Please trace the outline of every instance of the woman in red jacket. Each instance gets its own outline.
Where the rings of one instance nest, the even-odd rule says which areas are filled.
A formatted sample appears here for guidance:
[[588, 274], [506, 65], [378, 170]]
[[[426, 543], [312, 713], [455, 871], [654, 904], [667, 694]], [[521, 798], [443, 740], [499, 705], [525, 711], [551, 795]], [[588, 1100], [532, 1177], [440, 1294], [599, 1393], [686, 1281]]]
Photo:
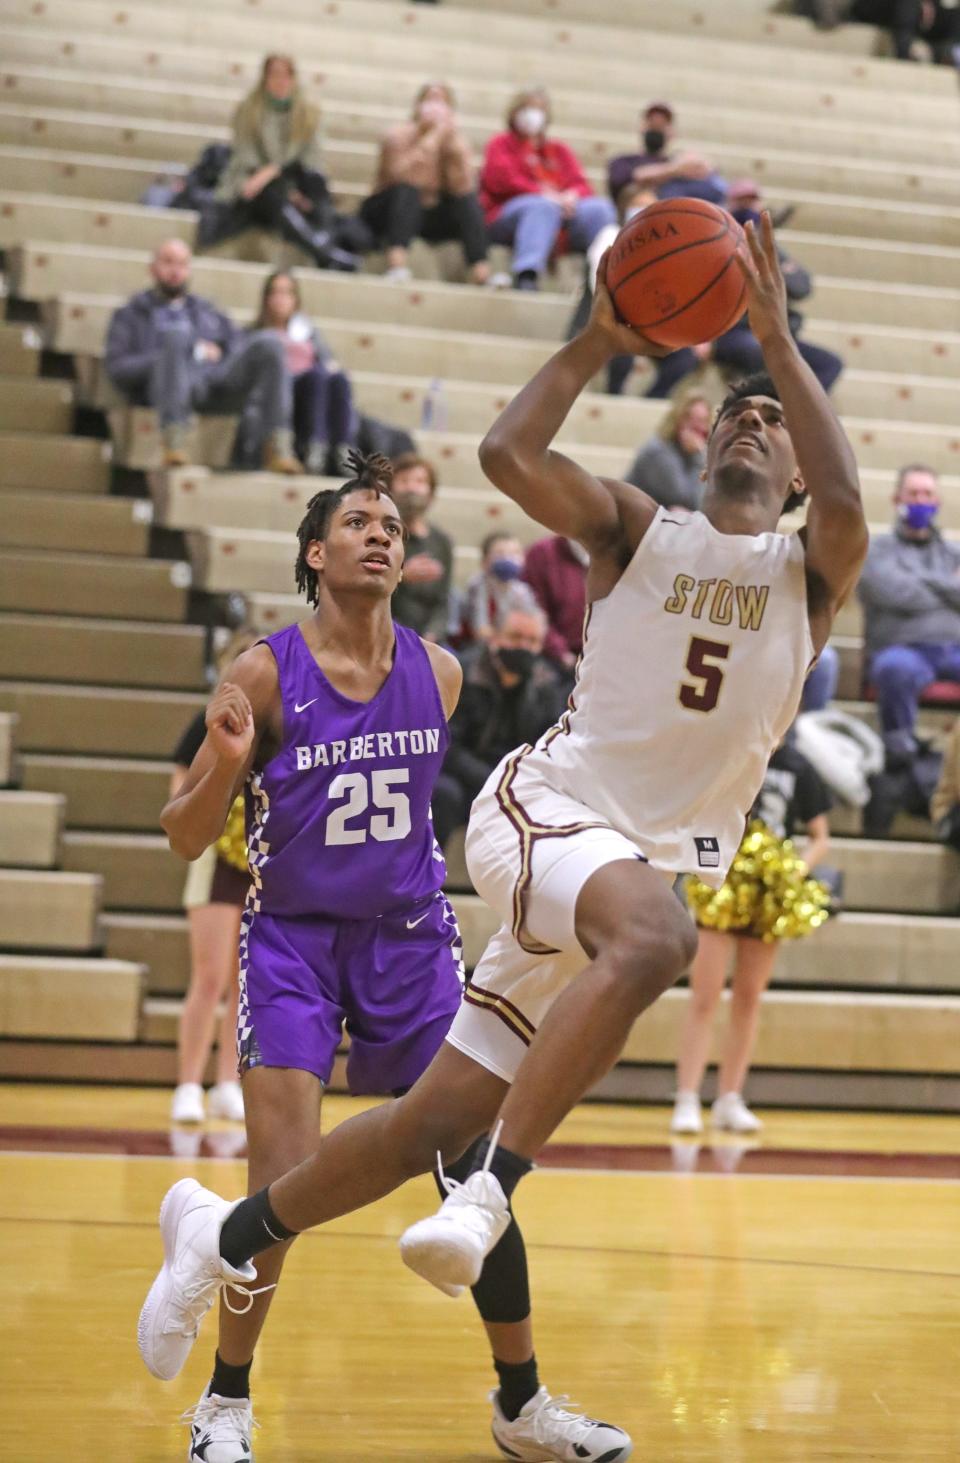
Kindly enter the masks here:
[[594, 194], [572, 149], [546, 136], [551, 114], [548, 94], [542, 88], [532, 88], [514, 96], [507, 115], [508, 130], [493, 137], [487, 146], [480, 181], [480, 197], [491, 242], [513, 245], [513, 281], [518, 289], [537, 289], [560, 230], [565, 227], [570, 248], [585, 253], [599, 229], [617, 220], [611, 201]]

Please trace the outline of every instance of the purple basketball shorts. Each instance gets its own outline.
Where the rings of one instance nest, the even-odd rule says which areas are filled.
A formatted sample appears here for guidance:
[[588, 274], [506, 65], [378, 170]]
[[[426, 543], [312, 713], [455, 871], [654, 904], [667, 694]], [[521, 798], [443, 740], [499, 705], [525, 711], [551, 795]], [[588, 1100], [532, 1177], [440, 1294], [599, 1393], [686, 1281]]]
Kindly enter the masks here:
[[390, 1094], [415, 1082], [438, 1051], [460, 1005], [463, 987], [462, 945], [455, 914], [445, 895], [440, 891], [403, 910], [367, 920], [278, 916], [246, 909], [241, 927], [238, 1055], [241, 1073], [257, 1065], [308, 1070], [328, 1082], [344, 1026], [351, 1039], [346, 1069], [349, 1087], [354, 1094]]

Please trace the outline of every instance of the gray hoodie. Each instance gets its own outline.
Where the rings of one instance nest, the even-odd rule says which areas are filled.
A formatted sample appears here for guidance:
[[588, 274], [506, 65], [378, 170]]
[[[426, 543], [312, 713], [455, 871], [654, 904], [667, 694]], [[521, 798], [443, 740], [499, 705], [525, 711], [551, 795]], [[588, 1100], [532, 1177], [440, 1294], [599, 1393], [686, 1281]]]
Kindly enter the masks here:
[[924, 540], [911, 539], [897, 531], [873, 537], [857, 591], [864, 609], [866, 650], [869, 655], [892, 644], [960, 644], [960, 548], [944, 541], [936, 529]]

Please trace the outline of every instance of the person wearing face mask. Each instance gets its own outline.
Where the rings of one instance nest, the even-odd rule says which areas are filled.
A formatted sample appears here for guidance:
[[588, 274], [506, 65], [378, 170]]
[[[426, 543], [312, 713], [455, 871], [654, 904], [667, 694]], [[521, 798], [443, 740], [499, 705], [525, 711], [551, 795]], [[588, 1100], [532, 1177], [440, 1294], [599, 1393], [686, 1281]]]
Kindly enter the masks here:
[[574, 152], [567, 145], [547, 136], [550, 119], [549, 95], [540, 87], [519, 92], [508, 106], [507, 129], [489, 140], [480, 177], [480, 197], [491, 242], [513, 246], [512, 272], [516, 288], [536, 291], [562, 229], [569, 249], [585, 253], [600, 230], [616, 220], [611, 202], [595, 195]]
[[446, 642], [449, 628], [453, 559], [453, 543], [450, 537], [429, 521], [429, 511], [437, 490], [437, 474], [431, 462], [415, 453], [406, 453], [394, 459], [391, 495], [403, 521], [407, 536], [402, 579], [394, 593], [392, 604], [393, 618], [434, 643]]
[[617, 155], [608, 163], [608, 188], [612, 198], [618, 200], [624, 187], [629, 183], [635, 183], [654, 192], [658, 198], [693, 197], [723, 206], [726, 196], [726, 184], [723, 178], [700, 153], [688, 150], [675, 154], [669, 150], [674, 131], [674, 112], [667, 102], [655, 101], [648, 106], [642, 116], [641, 151]]
[[293, 452], [291, 380], [280, 339], [267, 329], [242, 335], [223, 312], [190, 290], [191, 249], [179, 239], [170, 239], [157, 246], [150, 265], [152, 286], [138, 293], [115, 311], [108, 327], [104, 358], [107, 377], [132, 405], [151, 405], [158, 414], [166, 468], [181, 466], [188, 462], [187, 440], [192, 413], [238, 413], [255, 405], [262, 431], [264, 466], [270, 471], [299, 474], [301, 467]]
[[338, 221], [321, 168], [320, 121], [318, 110], [307, 100], [299, 84], [294, 60], [290, 56], [274, 54], [265, 57], [257, 86], [243, 100], [234, 114], [231, 158], [215, 194], [222, 207], [204, 241], [206, 245], [252, 226], [267, 229], [304, 250], [318, 267], [354, 271], [360, 262], [350, 246], [358, 242], [350, 221]]
[[566, 687], [557, 670], [542, 653], [547, 628], [544, 614], [537, 607], [511, 610], [486, 645], [478, 646], [464, 657], [464, 680], [459, 704], [450, 722], [450, 743], [433, 796], [434, 830], [442, 849], [453, 830], [466, 823], [470, 805], [499, 759], [518, 746], [534, 742], [561, 716], [566, 700]]
[[496, 531], [486, 536], [481, 546], [482, 569], [470, 579], [464, 589], [461, 604], [461, 643], [490, 640], [500, 631], [507, 616], [514, 610], [539, 612], [533, 592], [521, 577], [524, 565], [522, 547], [516, 538]]
[[942, 500], [936, 471], [917, 462], [900, 469], [894, 496], [895, 516], [893, 532], [873, 537], [857, 591], [864, 610], [867, 678], [875, 689], [888, 762], [911, 758], [917, 751], [915, 724], [919, 699], [936, 682], [960, 682], [960, 548], [943, 540], [936, 522]]
[[583, 645], [583, 624], [586, 606], [586, 585], [589, 555], [578, 541], [558, 534], [536, 541], [526, 551], [523, 574], [547, 618], [548, 628], [544, 647], [545, 653], [571, 676]]
[[387, 254], [387, 278], [401, 284], [411, 279], [407, 252], [415, 236], [433, 244], [456, 239], [462, 245], [471, 283], [484, 285], [489, 281], [486, 229], [476, 190], [476, 167], [472, 146], [458, 125], [454, 90], [445, 82], [429, 82], [421, 86], [415, 98], [411, 118], [388, 129], [381, 142], [374, 192], [361, 204], [360, 217]]

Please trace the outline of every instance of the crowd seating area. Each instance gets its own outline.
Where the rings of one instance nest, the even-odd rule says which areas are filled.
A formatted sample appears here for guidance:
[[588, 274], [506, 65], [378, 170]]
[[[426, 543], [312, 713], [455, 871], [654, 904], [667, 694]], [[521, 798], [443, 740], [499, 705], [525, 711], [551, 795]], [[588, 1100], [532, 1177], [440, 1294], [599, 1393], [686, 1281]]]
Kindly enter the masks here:
[[[339, 206], [351, 209], [369, 189], [378, 138], [424, 79], [440, 75], [455, 85], [467, 132], [479, 146], [501, 123], [507, 96], [531, 78], [550, 84], [559, 132], [579, 150], [599, 188], [606, 158], [633, 145], [639, 104], [662, 94], [676, 105], [685, 142], [707, 149], [725, 173], [760, 178], [771, 202], [797, 205], [782, 241], [817, 277], [806, 332], [848, 362], [834, 396], [858, 454], [871, 528], [887, 527], [895, 469], [920, 458], [942, 472], [945, 529], [960, 535], [960, 136], [954, 76], [874, 56], [878, 38], [864, 26], [826, 35], [758, 0], [662, 4], [657, 0], [460, 0], [435, 6], [388, 0], [209, 0], [200, 12], [180, 0], [123, 6], [114, 0], [7, 0], [0, 25], [0, 230], [8, 300], [0, 335], [0, 952], [0, 1074], [173, 1082], [176, 1011], [188, 977], [182, 868], [157, 827], [175, 742], [207, 691], [212, 631], [228, 593], [245, 594], [256, 626], [271, 630], [303, 614], [292, 592], [293, 530], [318, 479], [226, 472], [223, 431], [210, 421], [197, 466], [161, 472], [153, 414], [118, 409], [104, 393], [100, 364], [109, 313], [145, 281], [149, 252], [165, 237], [193, 238], [195, 214], [142, 207], [135, 202], [158, 169], [187, 165], [206, 141], [225, 137], [232, 108], [278, 45], [299, 57], [304, 81], [323, 107], [326, 167]], [[758, 1101], [945, 1108], [960, 1098], [960, 862], [923, 820], [900, 817], [889, 840], [864, 840], [854, 811], [836, 810], [832, 859], [846, 874], [846, 910], [812, 939], [786, 951], [764, 1014], [751, 1090]], [[411, 285], [302, 268], [303, 303], [352, 377], [360, 409], [409, 428], [442, 475], [433, 519], [456, 539], [459, 582], [476, 570], [482, 536], [497, 525], [530, 542], [540, 530], [483, 479], [475, 448], [491, 419], [564, 336], [579, 268], [568, 262], [538, 295], [467, 286], [456, 249], [416, 246]], [[601, 395], [598, 385], [572, 411], [562, 445], [590, 468], [618, 477], [660, 418], [663, 403]], [[660, 1100], [671, 1092], [683, 989], [643, 1018], [605, 1092]], [[269, 246], [255, 235], [195, 260], [194, 286], [243, 323], [258, 302]], [[862, 628], [856, 604], [836, 624], [844, 708], [874, 724], [874, 707], [860, 700]], [[448, 862], [470, 965], [491, 930], [493, 916], [470, 890], [456, 845]], [[443, 381], [444, 423], [420, 430], [424, 400]], [[80, 434], [109, 405], [112, 440]], [[942, 731], [950, 713], [927, 709], [924, 723]]]

